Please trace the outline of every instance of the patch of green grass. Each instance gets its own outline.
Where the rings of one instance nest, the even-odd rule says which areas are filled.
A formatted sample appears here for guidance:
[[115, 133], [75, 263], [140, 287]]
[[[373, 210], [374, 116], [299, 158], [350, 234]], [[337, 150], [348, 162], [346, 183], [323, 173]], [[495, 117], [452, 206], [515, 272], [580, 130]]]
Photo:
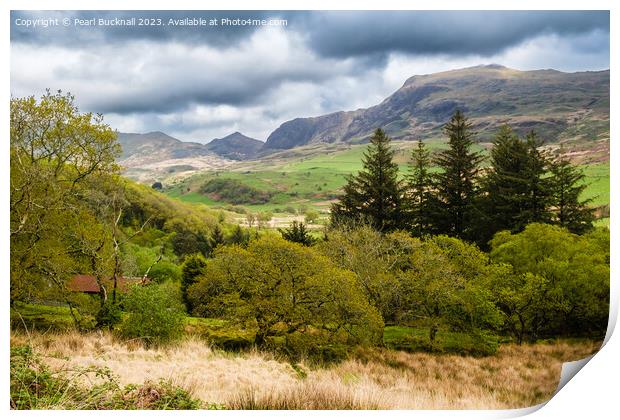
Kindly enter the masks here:
[[[62, 306], [57, 306], [33, 304], [27, 304], [16, 301], [10, 309], [11, 328], [23, 329], [25, 323], [25, 328], [29, 329], [48, 330], [65, 330], [74, 328], [75, 324], [68, 307]], [[76, 310], [76, 314], [79, 318], [79, 314]]]
[[386, 326], [384, 330], [384, 344], [389, 348], [411, 352], [428, 352], [449, 353], [480, 356], [492, 355], [496, 352], [499, 345], [499, 338], [490, 334], [478, 333], [451, 332], [440, 328], [436, 334], [435, 341], [431, 343], [429, 337], [429, 327]]
[[583, 197], [585, 199], [592, 199], [591, 206], [597, 206], [608, 205], [610, 202], [610, 165], [608, 161], [607, 163], [584, 165], [581, 167], [586, 177], [585, 180], [587, 187], [584, 192]]

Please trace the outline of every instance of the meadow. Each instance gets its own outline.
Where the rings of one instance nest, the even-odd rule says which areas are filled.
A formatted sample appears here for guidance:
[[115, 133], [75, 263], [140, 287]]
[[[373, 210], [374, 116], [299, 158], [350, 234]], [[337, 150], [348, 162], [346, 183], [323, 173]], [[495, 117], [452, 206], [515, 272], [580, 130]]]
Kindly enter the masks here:
[[[339, 364], [317, 365], [302, 362], [295, 364], [269, 352], [252, 349], [240, 352], [226, 352], [213, 347], [198, 336], [189, 336], [178, 342], [158, 347], [145, 347], [140, 341], [119, 339], [108, 332], [84, 333], [66, 332], [12, 332], [11, 347], [30, 346], [54, 372], [72, 372], [88, 369], [92, 372], [109, 371], [118, 386], [166, 381], [186, 391], [200, 402], [200, 408], [257, 409], [497, 409], [520, 408], [539, 404], [551, 398], [558, 385], [562, 363], [583, 358], [598, 350], [600, 343], [592, 341], [576, 341], [558, 340], [528, 345], [504, 344], [495, 355], [481, 358], [448, 354], [410, 353], [382, 348], [367, 350]], [[94, 373], [76, 379], [92, 387], [100, 381]], [[68, 408], [61, 400], [58, 404], [39, 408]]]

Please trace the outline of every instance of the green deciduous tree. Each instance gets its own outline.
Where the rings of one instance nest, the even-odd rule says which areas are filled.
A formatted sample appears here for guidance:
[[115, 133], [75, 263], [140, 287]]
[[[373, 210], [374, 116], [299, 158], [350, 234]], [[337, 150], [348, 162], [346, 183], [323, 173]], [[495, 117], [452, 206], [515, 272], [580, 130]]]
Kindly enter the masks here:
[[[64, 286], [69, 277], [90, 264], [94, 260], [107, 260], [110, 252], [108, 231], [102, 227], [93, 210], [84, 201], [85, 190], [100, 178], [118, 172], [115, 159], [120, 153], [115, 132], [103, 122], [102, 116], [79, 112], [71, 95], [53, 94], [48, 92], [37, 101], [34, 97], [10, 99], [10, 221], [11, 299], [27, 299], [52, 293], [65, 295]], [[90, 247], [88, 257], [82, 251], [82, 245]], [[84, 223], [90, 223], [89, 231], [82, 229]], [[109, 267], [98, 266], [105, 272]]]
[[508, 277], [498, 285], [503, 300], [500, 306], [509, 318], [518, 323], [518, 338], [526, 336], [532, 339], [542, 336], [577, 334], [589, 334], [600, 337], [606, 329], [609, 306], [609, 280], [610, 276], [608, 246], [609, 231], [605, 230], [581, 236], [573, 234], [561, 227], [542, 224], [531, 224], [522, 233], [512, 234], [506, 231], [496, 234], [491, 243], [491, 257], [498, 262], [509, 264], [517, 278]]
[[352, 271], [355, 275], [357, 282], [369, 300], [381, 313], [385, 321], [393, 323], [396, 319], [397, 315], [395, 302], [398, 298], [399, 286], [397, 275], [400, 271], [406, 269], [409, 263], [408, 255], [419, 245], [420, 241], [403, 232], [394, 232], [387, 234], [382, 234], [367, 225], [353, 227], [341, 226], [337, 229], [331, 229], [326, 234], [326, 239], [318, 245], [321, 252], [326, 255], [340, 267]]
[[308, 340], [326, 343], [376, 343], [381, 341], [383, 324], [380, 315], [369, 303], [357, 284], [351, 272], [337, 268], [325, 257], [312, 248], [289, 242], [277, 237], [266, 236], [250, 243], [247, 249], [236, 246], [225, 246], [218, 249], [206, 268], [198, 283], [190, 287], [189, 294], [195, 313], [202, 316], [222, 316], [240, 321], [256, 329], [255, 345], [263, 346], [273, 342], [273, 337], [282, 336], [285, 340], [304, 334]]
[[364, 220], [372, 224], [374, 228], [385, 232], [395, 230], [405, 226], [403, 210], [403, 188], [398, 177], [398, 165], [392, 161], [394, 153], [390, 146], [390, 139], [381, 129], [377, 129], [370, 140], [370, 144], [363, 158], [363, 168], [357, 175], [348, 177], [344, 192], [339, 201], [333, 205], [331, 211], [332, 223], [337, 224], [345, 222]]
[[181, 300], [177, 289], [171, 284], [162, 285], [134, 286], [124, 299], [123, 306], [128, 315], [122, 322], [119, 329], [121, 336], [129, 338], [138, 338], [149, 344], [167, 342], [181, 335], [184, 317]]

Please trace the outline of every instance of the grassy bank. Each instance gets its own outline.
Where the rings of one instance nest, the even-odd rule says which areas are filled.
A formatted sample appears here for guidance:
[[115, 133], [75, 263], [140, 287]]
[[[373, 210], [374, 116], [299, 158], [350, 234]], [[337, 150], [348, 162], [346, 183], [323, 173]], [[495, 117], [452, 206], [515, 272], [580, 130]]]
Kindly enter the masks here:
[[166, 381], [189, 392], [192, 397], [201, 400], [203, 405], [240, 409], [258, 408], [273, 409], [326, 409], [330, 408], [355, 409], [493, 409], [526, 407], [548, 400], [557, 388], [562, 362], [580, 359], [596, 351], [601, 344], [590, 341], [573, 342], [559, 341], [551, 343], [519, 346], [511, 344], [501, 346], [496, 355], [484, 358], [418, 353], [413, 354], [385, 349], [367, 350], [340, 364], [312, 368], [303, 363], [293, 366], [272, 354], [253, 350], [234, 354], [212, 349], [200, 339], [192, 338], [161, 348], [144, 348], [138, 341], [121, 341], [106, 333], [81, 334], [69, 332], [57, 334], [34, 333], [29, 336], [21, 333], [12, 333], [11, 346], [31, 346], [53, 370], [62, 370], [84, 368], [107, 369], [117, 378], [119, 386]]

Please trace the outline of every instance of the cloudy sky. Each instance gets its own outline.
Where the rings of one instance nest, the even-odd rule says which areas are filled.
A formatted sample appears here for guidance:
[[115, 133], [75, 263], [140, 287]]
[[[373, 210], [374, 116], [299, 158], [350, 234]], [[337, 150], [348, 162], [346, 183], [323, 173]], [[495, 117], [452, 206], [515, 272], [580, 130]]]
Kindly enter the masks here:
[[[376, 104], [400, 87], [409, 76], [484, 64], [495, 63], [522, 70], [552, 68], [568, 72], [609, 69], [609, 16], [608, 12], [301, 12], [185, 12], [179, 11], [151, 12], [29, 12], [11, 13], [11, 91], [13, 96], [40, 95], [46, 89], [69, 91], [75, 95], [81, 110], [103, 113], [107, 122], [120, 131], [131, 132], [163, 131], [182, 140], [206, 142], [236, 131], [263, 140], [283, 122], [296, 117], [315, 116], [340, 110], [351, 110]], [[129, 17], [162, 19], [160, 26], [87, 26], [76, 24], [75, 19], [108, 19]], [[220, 26], [223, 19], [285, 19], [287, 24]], [[186, 18], [217, 19], [219, 26], [175, 26], [170, 21]], [[46, 19], [57, 19], [58, 26], [43, 26]], [[38, 21], [36, 28], [25, 24]]]

